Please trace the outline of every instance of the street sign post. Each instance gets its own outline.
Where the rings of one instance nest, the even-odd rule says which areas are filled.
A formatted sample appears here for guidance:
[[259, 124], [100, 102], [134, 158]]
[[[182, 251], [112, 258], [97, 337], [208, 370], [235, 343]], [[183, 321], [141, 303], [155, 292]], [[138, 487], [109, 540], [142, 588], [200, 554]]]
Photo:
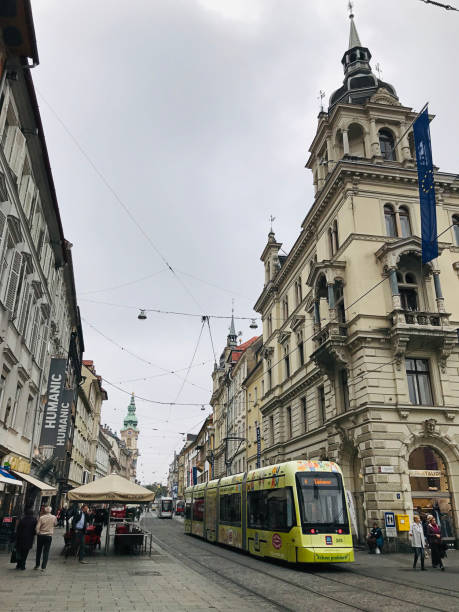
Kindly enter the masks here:
[[395, 518], [395, 513], [393, 512], [385, 512], [385, 525], [386, 537], [389, 538], [396, 538], [397, 536], [397, 532]]

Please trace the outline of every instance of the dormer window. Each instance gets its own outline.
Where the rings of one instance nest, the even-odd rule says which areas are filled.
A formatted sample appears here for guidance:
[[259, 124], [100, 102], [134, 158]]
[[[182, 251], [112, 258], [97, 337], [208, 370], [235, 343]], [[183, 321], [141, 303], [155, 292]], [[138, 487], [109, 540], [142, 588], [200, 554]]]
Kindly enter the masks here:
[[392, 161], [396, 161], [396, 157], [394, 147], [395, 142], [392, 134], [390, 130], [384, 128], [379, 131], [379, 141], [381, 153], [382, 157], [387, 160]]
[[455, 239], [456, 246], [459, 246], [459, 215], [453, 215], [452, 220], [453, 224], [453, 228]]

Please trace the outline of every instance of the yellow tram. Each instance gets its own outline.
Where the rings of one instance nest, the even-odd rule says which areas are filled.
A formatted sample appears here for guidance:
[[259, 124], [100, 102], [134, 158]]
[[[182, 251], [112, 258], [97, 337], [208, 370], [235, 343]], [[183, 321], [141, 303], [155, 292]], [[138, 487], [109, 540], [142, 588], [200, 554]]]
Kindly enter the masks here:
[[332, 462], [307, 460], [282, 463], [200, 484], [187, 488], [185, 494], [185, 533], [199, 536], [209, 541], [229, 545], [260, 557], [271, 557], [297, 563], [348, 562], [354, 561], [354, 556], [348, 511], [342, 474], [338, 465]]

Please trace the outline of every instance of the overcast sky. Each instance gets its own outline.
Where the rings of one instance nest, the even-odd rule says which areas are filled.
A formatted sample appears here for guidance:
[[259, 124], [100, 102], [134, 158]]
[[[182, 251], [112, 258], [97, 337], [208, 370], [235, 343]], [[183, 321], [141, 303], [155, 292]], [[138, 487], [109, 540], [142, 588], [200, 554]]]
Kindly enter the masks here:
[[[66, 238], [72, 242], [77, 291], [84, 323], [85, 359], [93, 359], [110, 397], [104, 404], [102, 420], [119, 432], [131, 392], [154, 401], [203, 403], [206, 411], [197, 406], [162, 406], [137, 399], [141, 457], [138, 472], [143, 483], [164, 480], [174, 451], [182, 446], [182, 432], [195, 432], [210, 409], [212, 350], [208, 330], [204, 329], [186, 385], [182, 383], [197, 344], [201, 326], [201, 319], [150, 313], [146, 321], [137, 320], [138, 307], [230, 316], [233, 297], [237, 316], [254, 316], [252, 308], [263, 286], [264, 272], [259, 258], [266, 242], [270, 215], [275, 215], [274, 231], [287, 252], [297, 237], [301, 223], [313, 200], [311, 173], [304, 166], [317, 124], [319, 89], [329, 95], [342, 84], [341, 58], [348, 45], [349, 22], [346, 0], [69, 0], [36, 0], [32, 3], [41, 65], [33, 70]], [[427, 100], [436, 118], [431, 126], [435, 164], [447, 171], [457, 171], [457, 65], [459, 15], [414, 0], [356, 0], [354, 11], [360, 37], [384, 72], [382, 78], [394, 85], [402, 103], [419, 110]], [[212, 319], [211, 327], [218, 358], [226, 340], [228, 321]], [[255, 334], [246, 320], [236, 322], [244, 341]], [[97, 172], [69, 135], [68, 130], [93, 163]], [[117, 199], [127, 207], [141, 229], [131, 219]], [[98, 173], [103, 175], [115, 193], [106, 186]], [[108, 382], [123, 388], [127, 393], [116, 390]], [[165, 259], [176, 273], [166, 269]], [[181, 369], [178, 375], [164, 373]]]

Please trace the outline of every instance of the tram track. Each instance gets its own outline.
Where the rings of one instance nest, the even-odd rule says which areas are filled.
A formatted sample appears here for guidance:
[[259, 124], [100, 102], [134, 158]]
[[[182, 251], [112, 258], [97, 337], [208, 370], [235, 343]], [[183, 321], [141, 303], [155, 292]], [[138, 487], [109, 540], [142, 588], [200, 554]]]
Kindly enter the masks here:
[[[222, 552], [214, 545], [195, 538], [196, 543], [203, 544], [211, 548], [210, 556], [218, 557], [229, 563], [267, 577], [271, 582], [275, 580], [280, 583], [331, 602], [356, 610], [375, 610], [387, 605], [388, 600], [394, 603], [394, 607], [406, 609], [412, 606], [416, 609], [449, 611], [457, 609], [457, 597], [446, 593], [441, 593], [441, 597], [447, 597], [455, 600], [454, 604], [443, 607], [437, 603], [432, 606], [420, 600], [419, 591], [427, 591], [433, 595], [438, 595], [438, 591], [415, 585], [409, 585], [395, 582], [393, 583], [404, 587], [404, 598], [392, 594], [382, 593], [377, 589], [373, 589], [366, 586], [353, 584], [329, 575], [323, 575], [304, 567], [302, 571], [311, 577], [335, 584], [343, 586], [346, 591], [361, 592], [371, 595], [374, 600], [382, 598], [379, 604], [368, 605], [364, 606], [348, 601], [346, 597], [325, 593], [321, 590], [302, 584], [269, 571], [266, 567], [253, 567], [250, 563], [245, 563], [243, 553], [232, 549], [226, 551], [239, 554], [237, 560]], [[267, 601], [278, 609], [287, 610], [299, 608], [290, 608], [282, 603], [266, 596], [261, 592], [250, 587], [244, 582], [228, 576], [228, 572], [219, 570], [202, 561], [202, 552], [191, 554], [183, 552], [183, 542], [179, 544], [177, 534], [174, 534], [177, 541], [173, 546], [170, 537], [166, 540], [156, 535], [153, 536], [159, 545], [191, 566], [196, 565], [203, 568]], [[365, 574], [339, 568], [341, 572], [349, 571], [355, 576], [364, 576], [368, 579], [380, 582], [392, 582], [383, 578], [378, 578]], [[407, 595], [407, 589], [415, 592]], [[287, 569], [282, 565], [277, 566]], [[199, 546], [201, 552], [203, 547]], [[295, 575], [300, 577], [301, 573]]]

